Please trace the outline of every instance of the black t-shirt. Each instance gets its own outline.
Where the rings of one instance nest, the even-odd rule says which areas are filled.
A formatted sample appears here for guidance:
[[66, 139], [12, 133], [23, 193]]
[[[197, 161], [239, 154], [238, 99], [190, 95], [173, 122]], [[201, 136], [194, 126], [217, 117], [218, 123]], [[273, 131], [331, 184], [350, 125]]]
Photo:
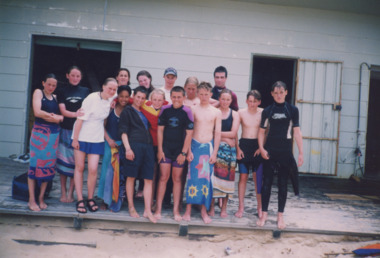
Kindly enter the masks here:
[[[88, 88], [80, 86], [75, 86], [68, 84], [64, 87], [59, 90], [57, 94], [58, 103], [61, 104], [65, 104], [66, 110], [72, 112], [76, 112], [79, 108], [80, 110], [83, 100], [90, 94], [90, 90]], [[61, 128], [69, 130], [73, 130], [73, 126], [76, 120], [76, 118], [72, 118], [64, 117], [64, 119], [62, 123], [61, 124]]]
[[275, 103], [265, 108], [262, 113], [262, 117], [260, 127], [265, 129], [269, 126], [269, 131], [267, 136], [266, 145], [267, 147], [277, 149], [288, 149], [291, 144], [291, 129], [294, 127], [299, 127], [299, 113], [298, 108], [286, 102], [279, 104], [280, 103]]
[[193, 116], [189, 107], [185, 106], [176, 109], [171, 105], [167, 105], [162, 108], [159, 116], [158, 125], [161, 126], [165, 126], [164, 130], [163, 139], [163, 146], [172, 149], [182, 148], [185, 138], [186, 130], [193, 130]]

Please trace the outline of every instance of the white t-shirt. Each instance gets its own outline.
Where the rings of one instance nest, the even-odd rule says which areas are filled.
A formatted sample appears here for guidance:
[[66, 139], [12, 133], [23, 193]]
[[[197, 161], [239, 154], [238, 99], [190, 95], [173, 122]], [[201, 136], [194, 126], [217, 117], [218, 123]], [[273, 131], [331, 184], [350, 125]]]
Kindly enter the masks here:
[[165, 100], [168, 101], [169, 104], [173, 104], [172, 103], [170, 96], [170, 90], [165, 89], [165, 86], [161, 87], [163, 88], [159, 88], [164, 91], [165, 95]]
[[[104, 120], [108, 117], [110, 110], [110, 105], [113, 98], [106, 100], [101, 98], [100, 92], [94, 92], [87, 96], [84, 100], [81, 107], [83, 109], [84, 115], [77, 118], [83, 120], [82, 128], [79, 133], [78, 141], [94, 143], [104, 142]], [[75, 123], [74, 126], [75, 129]], [[73, 134], [72, 137], [73, 140]]]

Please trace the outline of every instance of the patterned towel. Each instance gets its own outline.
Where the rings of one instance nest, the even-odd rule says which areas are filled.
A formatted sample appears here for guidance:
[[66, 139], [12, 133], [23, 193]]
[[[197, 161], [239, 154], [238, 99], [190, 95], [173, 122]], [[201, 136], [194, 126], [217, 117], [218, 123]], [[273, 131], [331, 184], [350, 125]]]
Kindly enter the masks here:
[[192, 138], [191, 149], [194, 156], [193, 161], [189, 165], [189, 169], [187, 179], [186, 196], [186, 200], [187, 204], [194, 204], [205, 205], [207, 209], [209, 209], [213, 195], [212, 191], [213, 189], [211, 179], [213, 173], [214, 165], [209, 163], [210, 157], [213, 151], [213, 141], [206, 143], [200, 143]]

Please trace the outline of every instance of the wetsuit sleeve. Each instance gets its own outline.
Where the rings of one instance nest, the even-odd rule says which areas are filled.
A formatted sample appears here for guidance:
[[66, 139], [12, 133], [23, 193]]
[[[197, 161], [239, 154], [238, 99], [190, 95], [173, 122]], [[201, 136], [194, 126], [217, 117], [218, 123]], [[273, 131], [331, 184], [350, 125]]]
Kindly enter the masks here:
[[266, 129], [268, 125], [269, 121], [269, 111], [268, 109], [264, 109], [262, 112], [261, 120], [260, 124], [260, 128]]
[[59, 104], [64, 103], [65, 101], [65, 97], [64, 99], [65, 93], [64, 95], [64, 90], [65, 89], [62, 88], [58, 89], [58, 90], [56, 94], [57, 94], [57, 100]]
[[167, 115], [166, 117], [167, 112], [164, 111], [167, 110], [163, 108], [160, 112], [158, 119], [158, 125], [161, 126], [165, 126], [167, 123]]
[[293, 127], [300, 127], [299, 120], [299, 111], [297, 107], [292, 105], [291, 107], [292, 109], [292, 119]]
[[186, 130], [193, 130], [194, 125], [193, 121], [194, 121], [192, 113], [190, 108], [184, 106], [183, 110], [185, 111], [187, 120], [186, 123]]

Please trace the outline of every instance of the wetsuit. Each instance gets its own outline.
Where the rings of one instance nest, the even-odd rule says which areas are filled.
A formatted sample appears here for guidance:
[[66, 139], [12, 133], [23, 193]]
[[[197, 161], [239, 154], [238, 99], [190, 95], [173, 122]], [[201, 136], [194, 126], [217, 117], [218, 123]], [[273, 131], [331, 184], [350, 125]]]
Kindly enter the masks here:
[[299, 127], [299, 115], [298, 108], [285, 102], [280, 104], [276, 103], [264, 109], [262, 113], [261, 128], [266, 129], [269, 125], [269, 130], [266, 142], [264, 148], [268, 151], [269, 159], [264, 161], [264, 174], [262, 192], [262, 210], [267, 213], [272, 185], [275, 169], [278, 171], [278, 212], [283, 212], [286, 203], [287, 193], [287, 183], [290, 170], [295, 163], [292, 151], [291, 129], [294, 127]]

